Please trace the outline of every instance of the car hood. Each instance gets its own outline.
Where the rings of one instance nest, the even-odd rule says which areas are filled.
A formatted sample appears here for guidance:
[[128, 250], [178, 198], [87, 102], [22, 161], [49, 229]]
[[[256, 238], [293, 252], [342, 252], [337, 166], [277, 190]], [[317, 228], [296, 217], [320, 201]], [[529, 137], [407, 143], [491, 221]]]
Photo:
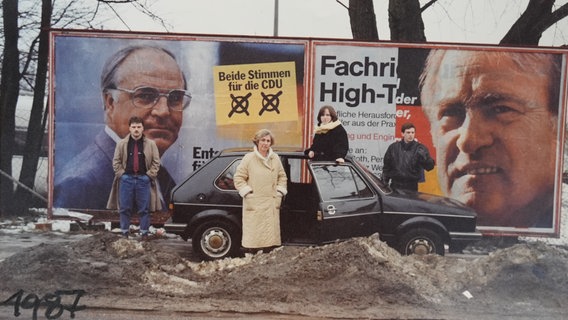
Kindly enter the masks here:
[[383, 204], [385, 208], [385, 211], [391, 210], [422, 213], [427, 213], [446, 214], [466, 216], [476, 216], [475, 211], [457, 200], [441, 196], [418, 192], [399, 190], [395, 190], [383, 198]]

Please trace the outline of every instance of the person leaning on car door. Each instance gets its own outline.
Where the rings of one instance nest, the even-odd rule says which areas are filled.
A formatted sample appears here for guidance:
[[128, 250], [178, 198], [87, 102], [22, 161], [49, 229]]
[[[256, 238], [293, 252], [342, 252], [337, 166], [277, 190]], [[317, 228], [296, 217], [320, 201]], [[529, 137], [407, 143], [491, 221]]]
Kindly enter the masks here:
[[281, 245], [280, 222], [280, 208], [283, 196], [287, 194], [287, 177], [279, 156], [270, 148], [274, 143], [274, 137], [270, 130], [260, 129], [253, 138], [253, 151], [246, 154], [237, 168], [234, 177], [235, 186], [243, 200], [242, 225], [242, 247], [245, 252], [255, 252], [259, 250], [268, 251]]
[[312, 146], [304, 151], [304, 152], [311, 160], [335, 161], [338, 163], [343, 163], [349, 149], [349, 144], [346, 130], [338, 119], [337, 113], [333, 107], [327, 105], [320, 108], [317, 118], [318, 123], [314, 134]]

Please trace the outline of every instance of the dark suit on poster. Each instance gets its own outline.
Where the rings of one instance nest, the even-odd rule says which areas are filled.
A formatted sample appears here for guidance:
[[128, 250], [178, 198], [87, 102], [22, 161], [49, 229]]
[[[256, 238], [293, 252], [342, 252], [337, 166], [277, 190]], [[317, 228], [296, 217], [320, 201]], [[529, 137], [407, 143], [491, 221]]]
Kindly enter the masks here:
[[[103, 129], [95, 138], [94, 142], [89, 145], [76, 156], [69, 161], [55, 177], [54, 188], [54, 207], [76, 209], [97, 209], [101, 210], [105, 209], [108, 199], [108, 195], [112, 185], [114, 174], [112, 163], [116, 143]], [[167, 202], [172, 189], [175, 185], [175, 182], [165, 168], [161, 167], [158, 173], [158, 180], [165, 203], [167, 209]]]

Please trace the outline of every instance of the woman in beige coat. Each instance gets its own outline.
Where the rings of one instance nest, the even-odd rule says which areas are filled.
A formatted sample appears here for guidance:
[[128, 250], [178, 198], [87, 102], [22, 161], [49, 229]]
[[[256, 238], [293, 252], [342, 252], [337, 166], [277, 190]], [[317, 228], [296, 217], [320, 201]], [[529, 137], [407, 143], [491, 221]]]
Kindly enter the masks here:
[[271, 148], [274, 142], [273, 134], [268, 129], [262, 129], [255, 134], [253, 139], [254, 151], [246, 154], [237, 168], [234, 178], [235, 186], [243, 198], [242, 231], [242, 246], [246, 251], [270, 248], [281, 245], [280, 224], [280, 207], [283, 197], [287, 192], [287, 177], [279, 157]]

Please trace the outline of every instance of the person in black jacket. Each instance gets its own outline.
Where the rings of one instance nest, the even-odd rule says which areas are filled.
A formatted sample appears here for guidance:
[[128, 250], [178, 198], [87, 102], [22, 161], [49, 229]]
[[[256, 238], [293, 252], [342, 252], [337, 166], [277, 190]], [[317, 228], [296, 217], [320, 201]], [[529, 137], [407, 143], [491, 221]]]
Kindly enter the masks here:
[[403, 140], [392, 143], [388, 148], [384, 157], [383, 176], [383, 180], [391, 185], [394, 189], [404, 189], [418, 191], [418, 181], [422, 178], [423, 170], [429, 171], [433, 169], [435, 164], [434, 159], [432, 159], [427, 148], [422, 144], [414, 140], [416, 127], [411, 123], [406, 123], [402, 125], [401, 130], [403, 134]]
[[318, 122], [313, 140], [312, 146], [308, 149], [305, 150], [305, 154], [310, 158], [314, 160], [335, 161], [342, 164], [349, 148], [349, 144], [346, 130], [344, 128], [338, 119], [337, 114], [334, 108], [326, 105], [320, 108], [317, 118]]

